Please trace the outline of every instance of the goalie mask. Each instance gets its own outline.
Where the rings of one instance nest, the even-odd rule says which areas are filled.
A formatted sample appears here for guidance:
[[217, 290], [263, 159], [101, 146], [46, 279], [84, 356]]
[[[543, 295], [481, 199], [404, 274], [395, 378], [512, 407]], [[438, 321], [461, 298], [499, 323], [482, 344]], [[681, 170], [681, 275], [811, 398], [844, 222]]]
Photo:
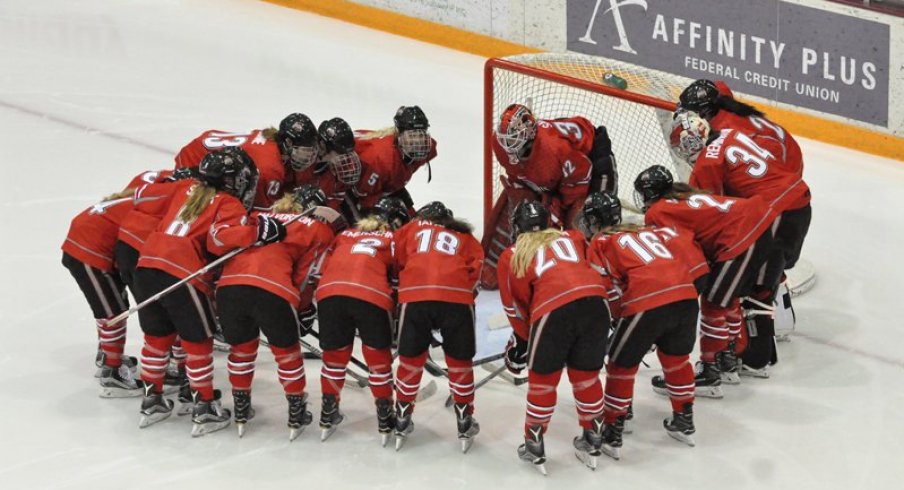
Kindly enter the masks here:
[[319, 134], [313, 123], [308, 116], [300, 113], [294, 113], [287, 116], [280, 122], [276, 137], [284, 162], [289, 164], [294, 171], [304, 171], [316, 162], [319, 156]]
[[505, 109], [502, 114], [498, 125], [496, 129], [496, 137], [499, 144], [508, 154], [518, 156], [523, 155], [526, 149], [536, 136], [537, 130], [537, 124], [536, 119], [529, 108], [521, 104], [512, 104]]
[[674, 181], [671, 172], [663, 166], [659, 165], [654, 165], [641, 172], [634, 181], [634, 198], [636, 206], [644, 212], [656, 201], [672, 189]]
[[353, 186], [358, 183], [362, 170], [361, 162], [355, 150], [354, 132], [346, 121], [338, 117], [323, 122], [318, 128], [318, 132], [322, 141], [325, 152], [324, 157], [332, 173], [339, 182], [348, 186]]
[[248, 211], [252, 208], [255, 196], [258, 174], [256, 166], [246, 152], [239, 147], [228, 147], [223, 150], [207, 154], [200, 163], [198, 171], [200, 181], [220, 191], [224, 191], [238, 198]]
[[673, 151], [688, 164], [693, 167], [698, 157], [705, 147], [710, 131], [710, 127], [707, 121], [694, 112], [688, 111], [685, 111], [676, 113], [672, 122], [670, 134], [670, 145]]
[[397, 134], [396, 142], [401, 153], [407, 162], [423, 160], [429, 155], [432, 149], [432, 142], [429, 132], [429, 122], [423, 111], [417, 106], [401, 106], [394, 117], [394, 123]]
[[621, 209], [621, 203], [617, 197], [607, 192], [596, 192], [588, 196], [584, 203], [582, 211], [581, 222], [582, 226], [593, 235], [605, 228], [618, 225], [622, 222]]

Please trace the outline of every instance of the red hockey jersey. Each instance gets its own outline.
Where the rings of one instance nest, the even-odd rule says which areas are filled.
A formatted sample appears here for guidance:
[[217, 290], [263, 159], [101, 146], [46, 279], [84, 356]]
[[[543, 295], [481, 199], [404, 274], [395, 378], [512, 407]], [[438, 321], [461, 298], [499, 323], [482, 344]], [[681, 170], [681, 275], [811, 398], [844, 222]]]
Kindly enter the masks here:
[[[247, 285], [266, 290], [283, 298], [297, 310], [302, 303], [302, 295], [313, 272], [312, 269], [318, 258], [329, 246], [334, 234], [329, 226], [319, 221], [308, 218], [302, 218], [287, 226], [287, 235], [283, 241], [253, 248], [239, 255], [227, 262], [217, 283], [218, 287], [230, 285]], [[254, 213], [255, 218], [261, 214], [286, 222], [296, 217], [296, 214], [270, 213]]]
[[673, 229], [665, 231], [648, 227], [636, 231], [607, 234], [600, 233], [592, 239], [587, 252], [589, 262], [610, 280], [621, 296], [610, 303], [614, 316], [626, 317], [674, 302], [689, 299], [696, 299], [697, 293], [688, 266], [681, 259], [694, 251], [681, 249], [691, 243], [677, 239], [682, 236]]
[[645, 224], [650, 225], [690, 230], [702, 248], [706, 257], [712, 261], [726, 261], [738, 256], [749, 248], [770, 227], [777, 216], [774, 209], [767, 206], [758, 195], [748, 199], [702, 194], [695, 194], [683, 199], [659, 199], [645, 213]]
[[[431, 150], [426, 159], [415, 162], [409, 165], [405, 163], [395, 141], [395, 135], [388, 135], [378, 138], [355, 138], [355, 149], [367, 171], [362, 176], [354, 191], [362, 209], [370, 209], [383, 196], [399, 191], [405, 187], [417, 170], [437, 156], [436, 141], [431, 139], [432, 145]], [[359, 131], [358, 134], [367, 134], [367, 131]]]
[[[141, 206], [133, 206], [121, 221], [117, 239], [127, 244], [136, 250], [140, 250], [147, 238], [157, 227], [169, 208], [170, 201], [174, 195], [184, 193], [196, 182], [192, 179], [184, 179], [176, 182], [160, 182], [144, 186], [138, 189], [133, 197], [133, 204], [141, 203]], [[174, 188], [179, 187], [180, 191]]]
[[287, 177], [286, 169], [277, 143], [264, 137], [262, 130], [255, 130], [249, 133], [239, 133], [216, 130], [209, 130], [204, 132], [182, 148], [175, 158], [175, 168], [185, 168], [198, 166], [205, 155], [210, 152], [220, 150], [229, 146], [239, 146], [252, 158], [258, 170], [259, 174], [254, 203], [254, 207], [258, 209], [268, 209], [283, 195], [283, 187], [286, 183]]
[[422, 220], [415, 220], [394, 232], [395, 250], [399, 281], [398, 298], [399, 304], [420, 301], [440, 301], [463, 304], [474, 304], [477, 285], [484, 255], [481, 245], [471, 234], [453, 230]]
[[[184, 278], [206, 265], [208, 254], [221, 255], [235, 248], [252, 246], [257, 236], [256, 224], [249, 225], [247, 213], [241, 202], [235, 197], [224, 192], [218, 192], [208, 205], [194, 221], [186, 222], [179, 219], [179, 215], [195, 184], [188, 186], [171, 186], [166, 188], [173, 193], [167, 210], [155, 231], [149, 236], [140, 250], [140, 256], [137, 267], [151, 268], [161, 270], [177, 278]], [[195, 280], [192, 285], [209, 293], [209, 285], [200, 280]], [[136, 199], [135, 207], [140, 210], [146, 206], [146, 202], [140, 202]]]
[[570, 226], [588, 193], [592, 166], [587, 155], [592, 147], [595, 130], [591, 122], [583, 117], [574, 117], [551, 120], [537, 120], [537, 132], [529, 156], [523, 160], [518, 160], [507, 153], [497, 141], [493, 139], [493, 148], [496, 157], [505, 170], [511, 184], [526, 187], [543, 196], [549, 196], [548, 204], [555, 217], [566, 226]]
[[497, 275], [503, 307], [516, 333], [523, 339], [529, 339], [530, 324], [538, 321], [544, 315], [566, 304], [585, 297], [596, 296], [607, 298], [606, 289], [600, 275], [592, 269], [586, 259], [586, 243], [582, 235], [575, 230], [570, 230], [546, 246], [539, 249], [529, 265], [523, 277], [517, 278], [511, 266], [515, 246], [507, 248], [500, 257], [497, 267]]
[[[120, 229], [120, 225], [133, 208], [133, 196], [99, 202], [77, 215], [71, 222], [69, 232], [61, 248], [66, 253], [83, 263], [97, 269], [109, 272], [114, 269], [113, 249]], [[134, 189], [166, 177], [171, 172], [146, 171], [131, 179], [125, 189]]]
[[321, 267], [321, 278], [315, 294], [317, 301], [333, 296], [346, 296], [366, 301], [386, 310], [391, 310], [396, 306], [392, 296], [391, 279], [393, 275], [393, 234], [389, 232], [363, 232], [356, 229], [342, 231], [334, 240]]
[[786, 161], [787, 153], [778, 140], [768, 137], [760, 137], [733, 129], [726, 129], [701, 152], [694, 165], [689, 181], [690, 186], [708, 190], [716, 194], [740, 197], [760, 196], [780, 213], [786, 210], [801, 208], [810, 202], [809, 188], [802, 178], [800, 161]]

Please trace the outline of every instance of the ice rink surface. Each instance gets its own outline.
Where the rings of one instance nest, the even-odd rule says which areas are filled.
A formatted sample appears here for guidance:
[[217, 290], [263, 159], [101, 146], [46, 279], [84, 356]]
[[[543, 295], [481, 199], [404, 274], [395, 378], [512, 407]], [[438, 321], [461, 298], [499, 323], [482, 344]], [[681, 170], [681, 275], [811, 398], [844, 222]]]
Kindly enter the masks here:
[[[480, 227], [482, 176], [482, 58], [250, 0], [1, 0], [0, 5], [0, 164], [3, 182], [0, 302], [0, 489], [350, 488], [496, 489], [523, 488], [709, 488], [898, 489], [904, 476], [904, 355], [901, 348], [904, 164], [802, 139], [815, 214], [803, 255], [818, 269], [818, 286], [795, 302], [799, 334], [780, 348], [781, 361], [768, 380], [745, 380], [740, 387], [727, 387], [724, 401], [700, 400], [696, 403], [697, 447], [688, 448], [667, 437], [660, 425], [670, 406], [648, 388], [654, 369], [641, 369], [636, 388], [637, 429], [626, 437], [621, 462], [602, 457], [594, 474], [572, 456], [571, 439], [578, 431], [570, 389], [565, 381], [547, 440], [549, 478], [544, 478], [515, 457], [523, 422], [525, 389], [494, 380], [477, 393], [477, 416], [483, 429], [469, 455], [459, 454], [452, 411], [444, 408], [445, 389], [416, 408], [416, 430], [400, 453], [380, 448], [369, 392], [347, 388], [342, 403], [348, 419], [327, 443], [320, 443], [315, 426], [290, 445], [284, 424], [285, 406], [270, 353], [261, 351], [254, 394], [258, 415], [241, 441], [231, 429], [193, 440], [188, 419], [175, 417], [145, 430], [137, 429], [139, 399], [100, 400], [94, 370], [95, 331], [89, 308], [59, 259], [70, 218], [143, 170], [170, 167], [176, 150], [208, 128], [241, 130], [274, 125], [289, 112], [303, 111], [317, 121], [339, 115], [356, 128], [386, 127], [399, 104], [418, 104], [426, 111], [439, 144], [430, 185], [422, 170], [409, 185], [416, 202], [439, 199]], [[306, 366], [315, 417], [319, 414], [319, 362]], [[136, 356], [142, 335], [133, 320], [126, 352]], [[222, 353], [217, 357], [217, 387], [228, 390]]]

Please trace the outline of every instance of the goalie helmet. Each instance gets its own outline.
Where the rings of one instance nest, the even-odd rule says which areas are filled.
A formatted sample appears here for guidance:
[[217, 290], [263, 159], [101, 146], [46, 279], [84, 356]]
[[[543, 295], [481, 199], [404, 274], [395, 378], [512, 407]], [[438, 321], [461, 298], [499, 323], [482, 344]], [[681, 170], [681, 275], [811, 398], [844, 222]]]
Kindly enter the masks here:
[[710, 128], [709, 123], [695, 112], [689, 111], [683, 111], [675, 114], [672, 123], [670, 134], [670, 145], [673, 151], [681, 158], [693, 167], [699, 155], [706, 146], [706, 143], [710, 133]]
[[407, 208], [402, 200], [397, 198], [387, 196], [379, 199], [373, 207], [371, 213], [389, 224], [393, 230], [397, 229], [407, 223], [410, 219]]
[[441, 202], [437, 201], [433, 201], [418, 209], [416, 213], [418, 217], [430, 221], [437, 221], [454, 218], [453, 211], [449, 209]]
[[327, 201], [327, 197], [321, 188], [315, 184], [304, 184], [304, 185], [296, 187], [293, 192], [293, 200], [302, 207], [303, 210], [307, 210], [316, 207], [325, 205]]
[[397, 144], [400, 151], [408, 162], [422, 160], [427, 157], [432, 149], [432, 141], [428, 130], [429, 122], [421, 108], [417, 106], [401, 106], [394, 116], [394, 123], [397, 134]]
[[659, 199], [671, 189], [674, 182], [671, 172], [663, 166], [659, 165], [654, 165], [641, 172], [634, 181], [634, 198], [636, 206], [645, 212], [653, 202]]
[[585, 201], [583, 207], [581, 220], [584, 227], [593, 234], [595, 234], [606, 227], [613, 226], [620, 224], [622, 220], [621, 211], [621, 204], [618, 198], [612, 194], [607, 192], [597, 192], [589, 195]]
[[252, 160], [241, 147], [229, 147], [221, 151], [212, 152], [205, 155], [199, 166], [198, 172], [200, 181], [220, 191], [224, 191], [238, 198], [243, 204], [246, 210], [250, 210], [253, 204], [258, 176], [258, 171]]
[[309, 117], [300, 113], [294, 113], [285, 117], [280, 123], [276, 136], [276, 140], [284, 160], [294, 171], [302, 171], [308, 168], [317, 161], [319, 150], [319, 135], [317, 129]]
[[519, 156], [523, 154], [535, 137], [537, 132], [537, 122], [535, 117], [527, 106], [520, 104], [512, 104], [505, 109], [502, 114], [498, 125], [496, 129], [496, 137], [498, 142], [507, 153]]
[[705, 79], [700, 79], [695, 81], [683, 90], [679, 97], [678, 110], [694, 111], [704, 118], [709, 119], [713, 117], [719, 111], [716, 102], [720, 94], [717, 86], [713, 81]]
[[511, 227], [513, 234], [513, 240], [521, 234], [528, 232], [539, 231], [547, 229], [550, 225], [550, 212], [540, 201], [524, 201], [516, 206], [511, 215]]
[[348, 186], [355, 186], [360, 178], [362, 169], [360, 160], [355, 150], [355, 143], [354, 134], [350, 126], [344, 119], [336, 117], [321, 123], [318, 129], [325, 151], [325, 158], [331, 171], [338, 181]]

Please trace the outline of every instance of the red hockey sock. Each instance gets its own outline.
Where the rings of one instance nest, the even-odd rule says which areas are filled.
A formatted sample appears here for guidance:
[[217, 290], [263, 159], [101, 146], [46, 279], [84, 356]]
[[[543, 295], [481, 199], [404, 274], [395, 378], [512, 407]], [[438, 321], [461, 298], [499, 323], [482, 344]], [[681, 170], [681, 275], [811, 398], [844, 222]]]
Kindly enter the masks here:
[[554, 412], [557, 398], [556, 388], [562, 373], [561, 369], [550, 374], [538, 374], [531, 370], [528, 374], [528, 389], [525, 425], [525, 437], [529, 436], [530, 427], [538, 425], [542, 427], [542, 433], [545, 433], [551, 418]]
[[743, 322], [743, 316], [739, 299], [735, 298], [729, 305], [726, 312], [726, 322], [729, 333], [729, 341], [735, 341], [740, 334]]
[[424, 366], [428, 352], [426, 351], [416, 357], [399, 356], [399, 363], [396, 374], [396, 400], [402, 402], [407, 402], [414, 403], [419, 389]]
[[567, 370], [569, 379], [572, 385], [573, 393], [575, 400], [579, 423], [583, 427], [588, 429], [592, 427], [592, 421], [602, 416], [604, 403], [602, 384], [599, 377], [599, 371], [592, 371], [580, 370], [569, 367]]
[[284, 348], [275, 346], [271, 344], [270, 349], [273, 354], [277, 364], [277, 372], [279, 380], [283, 387], [286, 395], [300, 395], [304, 393], [306, 385], [306, 378], [302, 352], [299, 344], [297, 343], [289, 347]]
[[368, 380], [372, 394], [375, 399], [391, 399], [393, 387], [392, 368], [392, 353], [389, 347], [382, 349], [377, 349], [364, 345], [362, 348], [364, 358], [368, 367], [369, 375]]
[[201, 342], [192, 342], [182, 339], [182, 346], [186, 353], [186, 373], [190, 384], [191, 390], [199, 393], [201, 400], [208, 401], [214, 399], [213, 380], [214, 373], [213, 358], [213, 339], [209, 338]]
[[227, 362], [227, 369], [229, 374], [229, 378], [233, 391], [251, 391], [255, 368], [255, 363], [259, 345], [259, 338], [257, 337], [250, 341], [243, 343], [230, 346], [230, 350]]
[[177, 336], [174, 343], [172, 347], [172, 358], [180, 372], [184, 372], [185, 368], [185, 363], [186, 355], [184, 350], [182, 347], [182, 342], [181, 338]]
[[165, 375], [165, 371], [169, 361], [169, 354], [171, 346], [175, 339], [175, 334], [160, 337], [144, 334], [144, 344], [141, 353], [141, 367], [140, 374], [142, 381], [146, 384], [154, 384], [155, 392], [160, 393], [163, 391], [163, 382]]
[[335, 395], [339, 400], [341, 391], [345, 382], [346, 372], [346, 368], [352, 353], [352, 344], [340, 349], [323, 351], [323, 362], [321, 372], [321, 390], [324, 395], [330, 394]]
[[474, 381], [473, 363], [471, 359], [463, 360], [453, 358], [446, 355], [446, 361], [448, 369], [449, 383], [449, 388], [454, 401], [458, 404], [462, 404], [473, 405], [475, 388]]
[[604, 418], [606, 423], [610, 424], [614, 423], [617, 417], [627, 414], [632, 402], [634, 385], [638, 366], [626, 368], [615, 365], [610, 362], [606, 367], [607, 374], [606, 378]]
[[700, 339], [701, 359], [705, 362], [712, 363], [715, 359], [715, 354], [728, 348], [729, 340], [729, 329], [726, 321], [727, 309], [723, 308], [704, 300], [701, 306], [701, 335]]
[[695, 374], [689, 359], [689, 355], [674, 356], [663, 353], [661, 350], [657, 350], [657, 354], [663, 369], [664, 376], [673, 411], [678, 412], [682, 411], [685, 404], [694, 402], [695, 385], [694, 378]]
[[106, 319], [96, 319], [96, 323], [100, 350], [105, 354], [104, 364], [109, 367], [118, 368], [122, 362], [122, 357], [124, 350], [126, 334], [126, 320], [113, 324], [108, 324]]

